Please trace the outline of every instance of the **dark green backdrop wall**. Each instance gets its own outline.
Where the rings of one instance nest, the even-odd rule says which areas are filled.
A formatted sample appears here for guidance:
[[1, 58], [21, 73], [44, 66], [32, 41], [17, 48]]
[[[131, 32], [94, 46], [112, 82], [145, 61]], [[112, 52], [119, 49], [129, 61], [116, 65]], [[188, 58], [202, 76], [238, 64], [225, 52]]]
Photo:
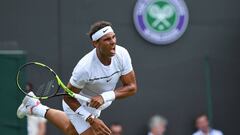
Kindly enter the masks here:
[[[240, 134], [240, 130], [238, 127], [240, 109], [239, 108], [240, 95], [239, 91], [240, 69], [239, 53], [240, 37], [239, 27], [240, 21], [240, 17], [238, 9], [239, 0], [205, 0], [197, 1], [185, 0], [189, 10], [190, 16], [188, 28], [182, 37], [174, 43], [167, 46], [155, 46], [142, 39], [135, 29], [133, 22], [133, 10], [136, 0], [106, 0], [102, 1], [96, 0], [74, 0], [70, 1], [62, 0], [43, 0], [39, 1], [21, 0], [0, 0], [0, 49], [17, 49], [26, 50], [28, 55], [28, 60], [35, 60], [44, 62], [54, 68], [60, 75], [67, 82], [75, 65], [81, 57], [92, 49], [92, 47], [86, 34], [90, 25], [97, 20], [107, 20], [112, 22], [118, 39], [118, 43], [128, 49], [131, 55], [138, 82], [139, 92], [135, 96], [125, 100], [115, 102], [110, 109], [103, 112], [102, 119], [108, 123], [115, 121], [119, 121], [124, 125], [125, 135], [146, 135], [148, 119], [154, 114], [160, 114], [164, 116], [169, 120], [169, 124], [167, 134], [172, 135], [178, 134], [183, 135], [191, 134], [194, 130], [193, 118], [200, 112], [204, 112], [212, 114], [213, 127], [223, 130], [225, 134], [235, 135]], [[46, 101], [46, 104], [52, 107], [61, 109], [61, 99], [57, 98]], [[48, 134], [62, 134], [50, 124], [48, 126]]]
[[25, 54], [21, 51], [4, 51], [0, 50], [0, 64], [1, 62], [0, 71], [0, 76], [1, 74], [0, 80], [1, 84], [0, 91], [0, 105], [4, 109], [1, 109], [0, 114], [0, 128], [1, 134], [8, 135], [6, 134], [17, 135], [26, 135], [27, 131], [26, 126], [26, 119], [19, 121], [16, 116], [16, 111], [20, 103], [23, 96], [18, 90], [17, 92], [17, 87], [15, 83], [17, 70], [20, 65], [24, 63], [25, 63], [26, 59]]

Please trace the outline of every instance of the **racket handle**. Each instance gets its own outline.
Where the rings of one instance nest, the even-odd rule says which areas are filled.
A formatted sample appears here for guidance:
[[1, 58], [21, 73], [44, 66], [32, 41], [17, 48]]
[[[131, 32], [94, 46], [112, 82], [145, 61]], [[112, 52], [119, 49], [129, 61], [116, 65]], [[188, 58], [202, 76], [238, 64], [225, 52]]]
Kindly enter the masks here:
[[74, 98], [84, 101], [89, 103], [91, 100], [91, 99], [84, 96], [77, 94], [72, 95], [74, 96]]
[[[86, 97], [79, 94], [74, 94], [74, 96], [73, 97], [80, 100], [84, 101], [88, 103], [90, 103], [91, 99]], [[111, 105], [112, 101], [109, 101], [105, 103], [96, 110], [103, 110], [109, 106]]]

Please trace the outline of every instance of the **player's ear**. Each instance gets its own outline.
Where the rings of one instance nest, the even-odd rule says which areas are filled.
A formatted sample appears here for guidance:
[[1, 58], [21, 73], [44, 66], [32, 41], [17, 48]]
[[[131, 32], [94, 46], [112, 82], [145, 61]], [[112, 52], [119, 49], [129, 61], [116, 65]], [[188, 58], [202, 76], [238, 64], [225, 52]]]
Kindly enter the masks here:
[[98, 45], [98, 42], [96, 41], [92, 41], [92, 44], [96, 49]]

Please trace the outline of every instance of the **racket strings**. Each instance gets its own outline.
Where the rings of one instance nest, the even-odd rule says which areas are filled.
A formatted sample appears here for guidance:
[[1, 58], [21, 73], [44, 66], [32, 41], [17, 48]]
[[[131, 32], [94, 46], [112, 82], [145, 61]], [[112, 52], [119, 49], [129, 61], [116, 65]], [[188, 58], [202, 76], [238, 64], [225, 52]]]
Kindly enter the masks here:
[[[36, 96], [37, 97], [48, 97], [52, 96], [58, 91], [59, 87], [54, 75], [48, 68], [33, 64], [29, 64], [21, 69], [20, 73], [18, 78], [23, 80], [25, 81], [21, 81], [19, 80], [22, 91], [27, 94], [28, 92], [32, 91]], [[31, 84], [31, 88], [25, 86], [27, 86], [28, 85]]]
[[50, 91], [58, 88], [55, 86], [55, 80], [51, 80], [47, 82], [40, 85], [39, 88], [36, 89], [36, 95], [41, 96], [39, 97], [47, 96], [52, 94], [52, 91]]

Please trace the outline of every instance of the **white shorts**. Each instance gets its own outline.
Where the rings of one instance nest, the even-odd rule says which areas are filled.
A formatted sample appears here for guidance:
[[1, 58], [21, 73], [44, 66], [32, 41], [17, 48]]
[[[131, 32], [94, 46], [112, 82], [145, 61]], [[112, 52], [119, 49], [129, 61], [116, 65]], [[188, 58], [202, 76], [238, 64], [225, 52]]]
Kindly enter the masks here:
[[[77, 114], [66, 104], [64, 100], [62, 102], [63, 109], [66, 114], [71, 122], [74, 126], [77, 132], [80, 134], [87, 130], [90, 127], [89, 123], [85, 121], [82, 117]], [[112, 101], [109, 101], [105, 103], [100, 107], [101, 109], [101, 110], [98, 110], [94, 108], [91, 107], [87, 107], [86, 105], [85, 109], [89, 112], [96, 117], [99, 117], [101, 113], [101, 111], [102, 110], [103, 110], [107, 108], [111, 105]], [[79, 100], [78, 100], [82, 105], [85, 104], [86, 104], [86, 102]], [[89, 96], [83, 95], [87, 97]]]
[[[84, 120], [81, 116], [77, 114], [66, 104], [64, 100], [62, 102], [63, 109], [64, 111], [67, 115], [70, 121], [71, 121], [75, 128], [78, 133], [79, 134], [83, 133], [85, 131], [90, 127], [89, 123]], [[101, 112], [102, 111], [98, 110], [88, 107], [86, 107], [87, 112], [88, 111], [97, 117], [99, 117]]]

